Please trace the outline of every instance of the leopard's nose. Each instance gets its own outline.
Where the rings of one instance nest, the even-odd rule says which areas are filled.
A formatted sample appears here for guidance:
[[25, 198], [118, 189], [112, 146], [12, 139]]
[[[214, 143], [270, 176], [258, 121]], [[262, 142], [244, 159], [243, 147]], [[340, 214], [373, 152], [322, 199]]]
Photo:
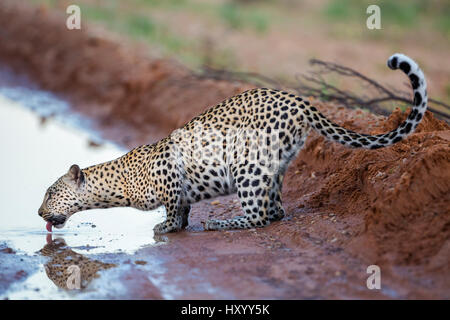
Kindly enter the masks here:
[[43, 216], [44, 212], [44, 211], [41, 207], [38, 211], [38, 214], [41, 218]]

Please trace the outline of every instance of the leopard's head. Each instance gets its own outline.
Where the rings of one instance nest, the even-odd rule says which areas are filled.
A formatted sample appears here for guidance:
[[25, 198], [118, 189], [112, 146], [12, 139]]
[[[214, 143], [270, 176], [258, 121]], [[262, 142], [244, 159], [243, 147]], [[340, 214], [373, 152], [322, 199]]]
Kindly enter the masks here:
[[85, 175], [78, 165], [72, 165], [67, 173], [61, 177], [52, 185], [46, 191], [43, 202], [37, 213], [47, 222], [47, 226], [53, 226], [57, 228], [63, 228], [70, 216], [77, 212], [83, 210], [86, 203], [85, 180]]

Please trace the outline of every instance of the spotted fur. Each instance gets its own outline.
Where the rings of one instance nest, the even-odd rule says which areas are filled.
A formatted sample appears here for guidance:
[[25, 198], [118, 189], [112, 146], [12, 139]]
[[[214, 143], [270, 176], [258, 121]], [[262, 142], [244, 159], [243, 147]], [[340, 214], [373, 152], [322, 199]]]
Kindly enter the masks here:
[[[109, 269], [115, 267], [115, 264], [104, 263], [97, 260], [90, 259], [74, 251], [68, 247], [63, 239], [59, 238], [46, 244], [45, 247], [40, 250], [40, 255], [51, 258], [45, 264], [44, 266], [47, 276], [61, 289], [85, 289], [92, 280], [99, 277], [98, 272], [102, 270]], [[79, 272], [79, 283], [73, 278], [77, 275], [73, 272]], [[79, 284], [79, 288], [75, 286]]]
[[386, 64], [392, 69], [401, 69], [410, 79], [414, 96], [412, 110], [407, 119], [397, 128], [385, 134], [374, 135], [362, 134], [343, 128], [329, 120], [304, 98], [282, 91], [262, 88], [250, 90], [230, 98], [211, 108], [157, 143], [138, 147], [118, 159], [81, 170], [76, 164], [48, 190], [39, 213], [45, 220], [50, 221], [57, 227], [62, 227], [69, 216], [81, 210], [122, 206], [129, 206], [144, 210], [150, 210], [160, 206], [166, 206], [167, 219], [153, 230], [158, 234], [179, 230], [187, 225], [191, 203], [237, 192], [243, 211], [242, 216], [224, 220], [209, 220], [204, 225], [206, 230], [242, 229], [265, 226], [284, 217], [285, 212], [282, 206], [281, 191], [284, 174], [290, 162], [300, 151], [311, 128], [332, 141], [354, 148], [376, 149], [389, 146], [400, 141], [414, 131], [422, 119], [427, 107], [426, 81], [422, 71], [413, 60], [402, 54], [393, 54]]

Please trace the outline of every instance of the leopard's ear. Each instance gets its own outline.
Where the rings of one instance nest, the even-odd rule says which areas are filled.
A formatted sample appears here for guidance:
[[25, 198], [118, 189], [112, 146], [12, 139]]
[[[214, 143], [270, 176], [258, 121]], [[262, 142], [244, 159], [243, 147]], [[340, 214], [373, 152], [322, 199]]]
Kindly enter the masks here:
[[69, 179], [69, 181], [75, 184], [79, 187], [84, 183], [85, 178], [84, 174], [78, 165], [75, 164], [71, 166], [67, 174], [67, 176]]

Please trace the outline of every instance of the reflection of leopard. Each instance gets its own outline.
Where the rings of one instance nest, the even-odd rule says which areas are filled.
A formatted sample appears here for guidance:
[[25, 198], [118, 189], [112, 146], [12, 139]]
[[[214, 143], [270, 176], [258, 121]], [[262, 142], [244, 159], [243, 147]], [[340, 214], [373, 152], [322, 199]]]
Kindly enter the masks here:
[[[41, 254], [51, 258], [51, 260], [45, 264], [46, 275], [59, 287], [63, 289], [73, 289], [77, 288], [76, 284], [79, 283], [79, 288], [84, 289], [93, 279], [98, 277], [98, 271], [115, 267], [115, 265], [101, 262], [97, 260], [92, 260], [80, 254], [75, 252], [68, 247], [63, 239], [57, 238], [46, 245], [40, 251]], [[76, 278], [79, 270], [80, 277], [79, 282]]]
[[250, 90], [230, 98], [211, 108], [157, 143], [138, 147], [118, 159], [83, 169], [74, 164], [68, 172], [48, 188], [42, 205], [38, 212], [47, 223], [47, 228], [62, 228], [72, 214], [86, 209], [129, 206], [143, 210], [150, 210], [164, 205], [168, 214], [166, 220], [155, 227], [155, 233], [161, 234], [180, 230], [187, 225], [191, 204], [202, 200], [237, 192], [244, 215], [225, 220], [210, 220], [205, 223], [205, 230], [245, 229], [265, 226], [284, 217], [285, 212], [282, 206], [281, 189], [287, 167], [302, 148], [311, 129], [332, 141], [354, 148], [376, 149], [390, 146], [402, 140], [414, 131], [422, 119], [427, 107], [426, 81], [423, 73], [413, 60], [402, 54], [395, 54], [387, 61], [390, 69], [400, 69], [408, 76], [413, 90], [414, 102], [408, 118], [398, 127], [387, 133], [374, 135], [357, 133], [342, 127], [330, 121], [304, 98], [282, 91], [262, 88]]

